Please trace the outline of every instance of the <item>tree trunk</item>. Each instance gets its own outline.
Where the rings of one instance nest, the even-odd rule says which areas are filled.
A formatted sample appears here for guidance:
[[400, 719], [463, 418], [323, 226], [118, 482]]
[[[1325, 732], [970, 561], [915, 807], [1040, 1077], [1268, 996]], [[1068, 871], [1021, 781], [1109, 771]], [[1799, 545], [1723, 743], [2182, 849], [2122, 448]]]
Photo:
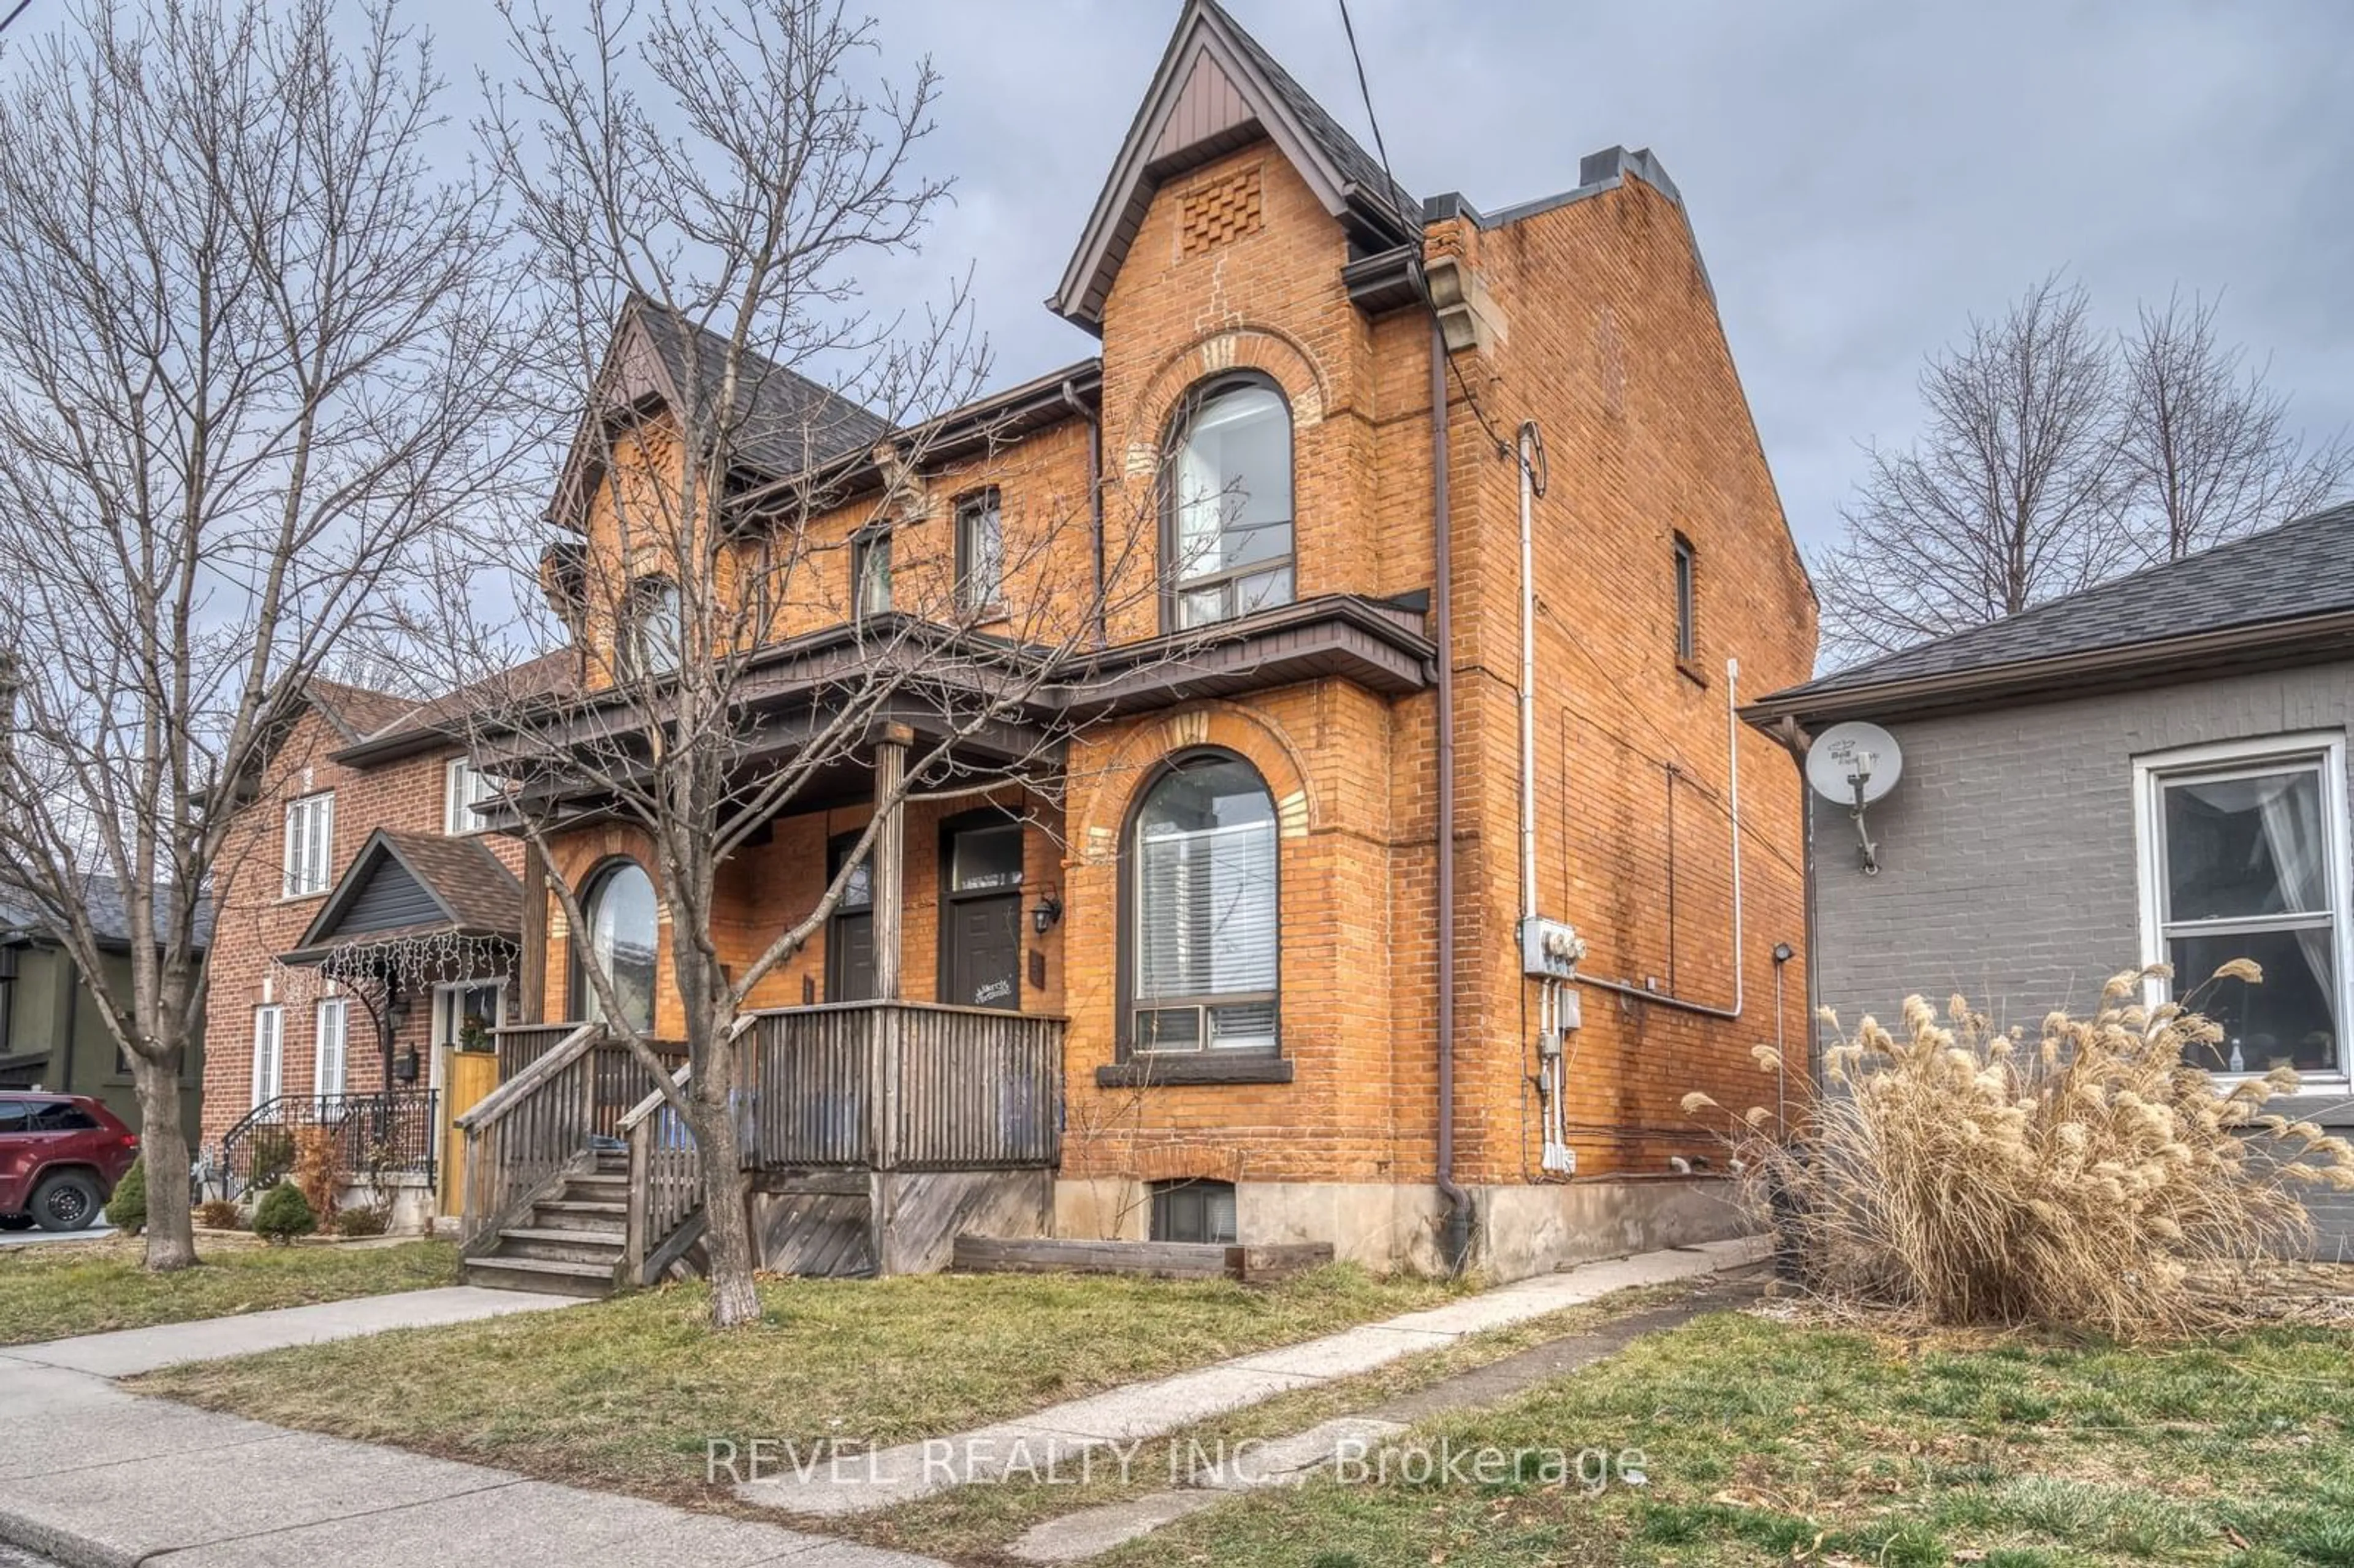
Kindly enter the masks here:
[[191, 1215], [188, 1143], [182, 1121], [180, 1067], [185, 1051], [173, 1047], [160, 1062], [139, 1051], [129, 1054], [142, 1118], [139, 1131], [146, 1177], [145, 1267], [154, 1272], [173, 1272], [197, 1264]]
[[754, 1279], [755, 1261], [746, 1200], [747, 1183], [741, 1166], [739, 1141], [727, 1090], [735, 1076], [731, 1070], [712, 1073], [709, 1086], [697, 1081], [693, 1097], [695, 1129], [703, 1171], [705, 1219], [705, 1243], [712, 1293], [712, 1324], [724, 1330], [759, 1321], [762, 1311]]

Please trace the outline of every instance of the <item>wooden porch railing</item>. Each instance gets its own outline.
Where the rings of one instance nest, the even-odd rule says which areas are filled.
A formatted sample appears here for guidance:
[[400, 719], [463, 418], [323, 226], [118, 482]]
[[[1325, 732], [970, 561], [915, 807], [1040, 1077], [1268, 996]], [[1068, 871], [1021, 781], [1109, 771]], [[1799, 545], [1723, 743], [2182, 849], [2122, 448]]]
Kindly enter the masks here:
[[[467, 1249], [484, 1244], [562, 1174], [590, 1155], [600, 1141], [618, 1147], [621, 1121], [652, 1087], [652, 1074], [629, 1044], [610, 1039], [601, 1024], [564, 1023], [501, 1032], [502, 1056], [511, 1034], [531, 1059], [455, 1123], [467, 1139], [465, 1204], [461, 1241]], [[668, 1063], [684, 1064], [684, 1045], [661, 1043], [653, 1047]], [[534, 1037], [552, 1033], [558, 1034], [553, 1044]]]
[[[740, 1016], [736, 1032], [748, 1042], [737, 1113], [743, 1164], [747, 1170], [837, 1169], [893, 1171], [1050, 1168], [1060, 1155], [1063, 1019], [911, 1002], [869, 1001], [765, 1012]], [[628, 1111], [617, 1126], [629, 1149], [630, 1182], [624, 1277], [651, 1284], [701, 1234], [703, 1168], [693, 1134], [656, 1088]], [[672, 1079], [683, 1090], [690, 1082], [684, 1065]]]
[[1064, 1020], [1055, 1017], [907, 1001], [862, 1001], [758, 1013], [748, 1083], [746, 1162], [755, 1168], [860, 1167], [888, 1171], [1013, 1169], [1051, 1166], [1059, 1156]]
[[563, 1042], [581, 1025], [575, 1022], [504, 1026], [493, 1032], [501, 1083], [513, 1081], [535, 1061]]

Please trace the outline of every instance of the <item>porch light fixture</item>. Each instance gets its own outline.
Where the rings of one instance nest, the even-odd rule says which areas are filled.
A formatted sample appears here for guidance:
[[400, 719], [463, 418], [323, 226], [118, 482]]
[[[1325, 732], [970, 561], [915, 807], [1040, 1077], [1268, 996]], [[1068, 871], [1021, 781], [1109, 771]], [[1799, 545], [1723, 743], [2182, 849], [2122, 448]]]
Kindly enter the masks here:
[[1038, 903], [1031, 911], [1034, 931], [1042, 938], [1061, 919], [1064, 911], [1062, 902], [1055, 890], [1049, 889], [1043, 894]]

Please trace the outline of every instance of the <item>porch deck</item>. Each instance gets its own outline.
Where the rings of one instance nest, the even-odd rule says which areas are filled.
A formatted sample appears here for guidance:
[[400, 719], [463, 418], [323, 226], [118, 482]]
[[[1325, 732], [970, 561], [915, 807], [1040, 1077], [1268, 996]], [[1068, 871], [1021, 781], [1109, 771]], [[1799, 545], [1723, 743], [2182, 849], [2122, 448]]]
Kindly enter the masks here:
[[[869, 1001], [759, 1012], [738, 1021], [741, 1074], [737, 1109], [743, 1170], [753, 1174], [755, 1235], [768, 1266], [821, 1272], [890, 1271], [942, 1258], [962, 1220], [1035, 1207], [1042, 1225], [1047, 1186], [1017, 1174], [1050, 1171], [1060, 1158], [1063, 1020], [1057, 1017], [903, 1001]], [[684, 1119], [665, 1101], [642, 1057], [598, 1026], [566, 1022], [500, 1031], [501, 1059], [517, 1064], [512, 1075], [460, 1122], [468, 1141], [464, 1243], [471, 1267], [483, 1281], [595, 1290], [697, 1270], [702, 1221], [702, 1159]], [[683, 1046], [658, 1046], [681, 1087], [690, 1081]]]

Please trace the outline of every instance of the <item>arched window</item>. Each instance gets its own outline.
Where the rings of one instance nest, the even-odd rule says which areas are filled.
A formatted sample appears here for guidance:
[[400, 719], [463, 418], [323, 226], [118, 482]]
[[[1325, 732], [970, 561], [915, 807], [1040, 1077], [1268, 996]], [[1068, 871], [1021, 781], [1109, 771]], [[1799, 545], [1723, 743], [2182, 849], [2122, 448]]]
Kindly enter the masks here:
[[1179, 759], [1147, 791], [1132, 818], [1127, 849], [1133, 898], [1129, 933], [1131, 1039], [1137, 1052], [1277, 1051], [1278, 1009], [1278, 891], [1277, 820], [1271, 793], [1251, 765], [1232, 754], [1203, 751]]
[[[620, 1022], [639, 1033], [652, 1031], [657, 961], [658, 917], [654, 887], [647, 873], [634, 862], [619, 860], [594, 878], [584, 910], [588, 924], [588, 947], [597, 965], [609, 977], [621, 1011]], [[586, 1022], [601, 1020], [606, 1014], [595, 988], [576, 963], [573, 983], [576, 1009]]]
[[620, 631], [620, 655], [624, 675], [637, 680], [674, 671], [679, 662], [683, 633], [682, 599], [677, 585], [665, 577], [651, 577], [635, 579], [629, 587]]
[[1281, 394], [1267, 378], [1246, 373], [1213, 381], [1193, 394], [1174, 432], [1164, 529], [1170, 624], [1176, 629], [1197, 627], [1292, 601], [1294, 597], [1292, 431], [1288, 407]]

